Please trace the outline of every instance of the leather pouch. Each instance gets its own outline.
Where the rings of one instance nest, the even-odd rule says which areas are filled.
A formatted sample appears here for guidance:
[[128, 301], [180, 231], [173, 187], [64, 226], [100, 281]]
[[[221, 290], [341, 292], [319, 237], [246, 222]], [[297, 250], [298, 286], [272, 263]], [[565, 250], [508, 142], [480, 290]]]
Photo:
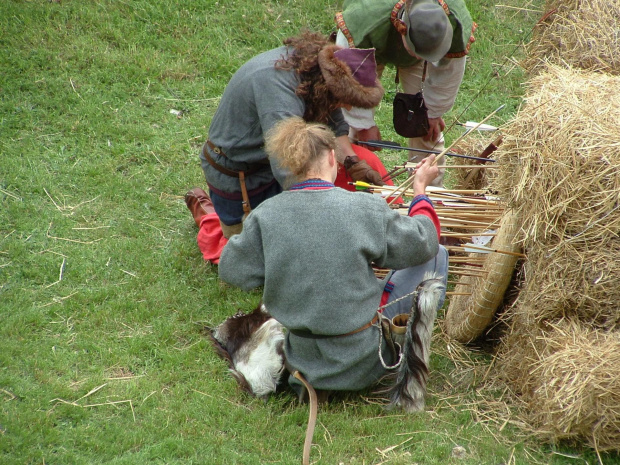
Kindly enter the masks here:
[[427, 111], [422, 92], [414, 94], [400, 93], [400, 92], [395, 95], [393, 103], [393, 122], [395, 131], [400, 135], [408, 138], [423, 137], [429, 132], [429, 123]]

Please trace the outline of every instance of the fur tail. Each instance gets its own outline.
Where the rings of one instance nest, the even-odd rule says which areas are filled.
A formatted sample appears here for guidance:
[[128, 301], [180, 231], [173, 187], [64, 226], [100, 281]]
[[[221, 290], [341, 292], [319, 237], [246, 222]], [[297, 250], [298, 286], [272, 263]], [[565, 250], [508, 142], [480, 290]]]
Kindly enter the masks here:
[[389, 390], [390, 407], [401, 407], [408, 412], [424, 411], [424, 407], [430, 350], [430, 345], [434, 322], [440, 302], [445, 294], [444, 278], [432, 273], [428, 273], [418, 287], [409, 317], [403, 350], [403, 360], [398, 370], [395, 384]]
[[259, 397], [265, 397], [275, 391], [284, 374], [284, 335], [282, 325], [270, 316], [264, 305], [260, 304], [253, 312], [246, 314], [240, 311], [207, 333], [217, 354], [229, 363], [229, 370], [239, 385], [244, 391]]

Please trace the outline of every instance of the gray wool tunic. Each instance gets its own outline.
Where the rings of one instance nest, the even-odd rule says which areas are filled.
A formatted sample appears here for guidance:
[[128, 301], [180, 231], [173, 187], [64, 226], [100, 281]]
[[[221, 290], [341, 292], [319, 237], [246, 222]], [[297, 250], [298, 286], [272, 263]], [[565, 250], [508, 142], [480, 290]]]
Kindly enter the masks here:
[[[224, 281], [248, 291], [263, 285], [263, 302], [271, 315], [289, 329], [307, 331], [317, 335], [343, 335], [360, 328], [373, 319], [379, 306], [385, 283], [376, 278], [370, 263], [386, 268], [401, 269], [425, 263], [438, 253], [438, 237], [433, 221], [424, 215], [404, 216], [389, 208], [383, 198], [370, 194], [350, 192], [339, 188], [320, 190], [298, 190], [286, 191], [262, 203], [245, 220], [242, 233], [231, 238], [222, 253], [219, 265], [219, 276]], [[386, 373], [379, 360], [379, 333], [376, 326], [348, 336], [316, 339], [298, 336], [289, 332], [286, 337], [285, 351], [288, 362], [303, 374], [316, 389], [339, 390], [358, 390], [370, 386]], [[390, 358], [384, 349], [384, 360], [390, 364]]]
[[[233, 75], [224, 92], [209, 128], [209, 139], [225, 153], [226, 157], [217, 154], [205, 145], [211, 157], [220, 165], [235, 171], [246, 170], [252, 164], [268, 159], [264, 149], [264, 136], [280, 120], [293, 116], [303, 117], [306, 109], [304, 100], [295, 94], [300, 81], [298, 74], [293, 70], [280, 70], [275, 68], [275, 63], [293, 50], [283, 46], [260, 54], [249, 60]], [[201, 152], [201, 165], [208, 184], [215, 188], [228, 193], [240, 192], [239, 180], [221, 173], [208, 163]], [[272, 162], [246, 179], [247, 190], [251, 191], [273, 181], [274, 176], [282, 186], [286, 186], [288, 173]], [[349, 128], [339, 108], [331, 114], [330, 126], [337, 136], [348, 134]]]

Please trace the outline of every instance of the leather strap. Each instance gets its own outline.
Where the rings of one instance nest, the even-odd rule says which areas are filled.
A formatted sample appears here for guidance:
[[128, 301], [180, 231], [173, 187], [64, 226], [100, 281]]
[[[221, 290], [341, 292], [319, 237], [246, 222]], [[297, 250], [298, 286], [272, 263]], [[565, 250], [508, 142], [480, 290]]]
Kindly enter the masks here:
[[[239, 177], [239, 172], [231, 170], [216, 163], [204, 146], [202, 151], [205, 158], [210, 165], [223, 174], [232, 177]], [[207, 145], [217, 154], [225, 157], [225, 155], [220, 148], [215, 146], [210, 140], [207, 140]]]
[[[221, 173], [231, 177], [237, 177], [238, 179], [240, 171], [232, 170], [218, 164], [215, 161], [210, 155], [205, 146], [203, 146], [202, 153], [209, 164]], [[253, 174], [261, 169], [265, 168], [269, 163], [266, 158], [265, 161], [249, 165], [248, 169], [242, 172], [247, 176]], [[206, 145], [218, 155], [227, 158], [226, 154], [220, 148], [216, 146], [208, 139]]]
[[363, 326], [355, 330], [341, 336], [347, 336], [355, 334], [360, 332], [370, 327], [376, 323], [378, 321], [379, 315], [380, 314], [376, 313], [373, 319], [369, 322]]
[[[300, 381], [308, 392], [309, 400], [309, 416], [303, 450], [302, 461], [302, 465], [310, 465], [310, 454], [313, 436], [316, 424], [318, 412], [318, 403], [316, 391], [313, 387], [298, 370], [291, 367], [285, 359], [285, 366], [292, 376]], [[379, 318], [379, 313], [377, 312], [372, 320], [363, 326], [347, 334], [331, 336], [318, 336], [319, 337], [342, 337], [358, 333], [368, 328], [377, 322]], [[311, 337], [316, 336], [309, 333], [311, 336], [301, 336], [304, 337]]]
[[300, 337], [314, 339], [321, 339], [342, 337], [349, 336], [360, 332], [370, 327], [376, 323], [379, 319], [379, 315], [377, 312], [374, 317], [371, 321], [359, 328], [350, 332], [345, 334], [331, 335], [326, 335], [314, 334], [309, 331], [295, 330], [289, 330], [293, 335]]
[[239, 178], [242, 195], [243, 200], [242, 203], [243, 210], [246, 215], [250, 213], [251, 209], [249, 198], [245, 182], [245, 174], [242, 170], [239, 173]]
[[[237, 177], [240, 182], [242, 197], [242, 202], [243, 210], [246, 215], [250, 213], [251, 210], [249, 198], [245, 181], [245, 176], [250, 175], [264, 167], [264, 165], [256, 165], [245, 171], [237, 171], [231, 170], [216, 163], [204, 146], [203, 147], [203, 154], [208, 163], [221, 173], [231, 177]], [[207, 140], [207, 145], [217, 154], [226, 157], [223, 151], [209, 140]]]
[[298, 370], [294, 370], [291, 374], [303, 384], [307, 391], [309, 396], [309, 404], [310, 410], [303, 451], [302, 462], [303, 465], [310, 465], [310, 453], [314, 431], [317, 419], [318, 408], [317, 401], [317, 396], [316, 392], [312, 386]]
[[[427, 69], [427, 65], [428, 63], [425, 59], [423, 67], [423, 72], [421, 80], [421, 90], [419, 91], [423, 91], [423, 88], [426, 77]], [[396, 71], [395, 79], [395, 83], [397, 86], [400, 82], [400, 78], [398, 68]]]

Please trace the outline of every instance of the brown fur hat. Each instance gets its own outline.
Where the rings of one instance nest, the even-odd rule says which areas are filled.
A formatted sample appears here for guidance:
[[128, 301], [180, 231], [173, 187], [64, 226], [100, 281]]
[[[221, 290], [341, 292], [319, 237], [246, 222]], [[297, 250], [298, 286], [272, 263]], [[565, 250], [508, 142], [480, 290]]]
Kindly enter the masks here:
[[318, 62], [324, 79], [330, 91], [337, 100], [341, 103], [363, 108], [372, 108], [377, 106], [380, 102], [385, 91], [379, 81], [375, 79], [375, 85], [370, 87], [362, 84], [354, 76], [347, 63], [335, 57], [334, 53], [342, 48], [335, 45], [327, 45], [318, 53]]

